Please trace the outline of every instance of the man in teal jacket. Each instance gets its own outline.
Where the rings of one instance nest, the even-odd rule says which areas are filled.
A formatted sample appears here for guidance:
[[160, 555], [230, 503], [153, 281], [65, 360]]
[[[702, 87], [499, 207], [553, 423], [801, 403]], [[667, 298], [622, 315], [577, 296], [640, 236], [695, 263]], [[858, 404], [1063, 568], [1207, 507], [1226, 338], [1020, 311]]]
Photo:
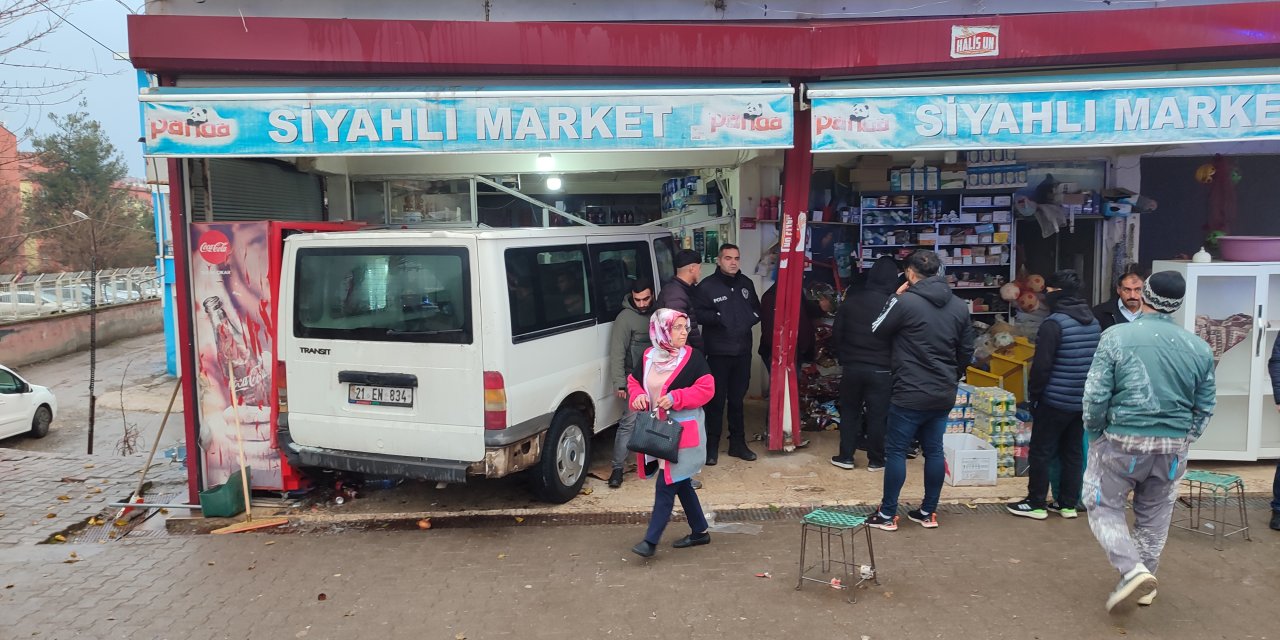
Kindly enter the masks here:
[[[1084, 429], [1092, 436], [1083, 493], [1091, 529], [1122, 578], [1106, 602], [1107, 611], [1136, 600], [1142, 606], [1154, 602], [1157, 583], [1154, 575], [1166, 540], [1180, 480], [1185, 472], [1188, 447], [1203, 433], [1215, 405], [1214, 355], [1205, 341], [1178, 326], [1170, 316], [1181, 306], [1186, 284], [1180, 273], [1166, 271], [1152, 275], [1144, 285], [1142, 315], [1132, 322], [1116, 325], [1103, 333], [1086, 381], [1083, 409]], [[1126, 499], [1131, 493], [1135, 523], [1131, 532], [1125, 518]]]

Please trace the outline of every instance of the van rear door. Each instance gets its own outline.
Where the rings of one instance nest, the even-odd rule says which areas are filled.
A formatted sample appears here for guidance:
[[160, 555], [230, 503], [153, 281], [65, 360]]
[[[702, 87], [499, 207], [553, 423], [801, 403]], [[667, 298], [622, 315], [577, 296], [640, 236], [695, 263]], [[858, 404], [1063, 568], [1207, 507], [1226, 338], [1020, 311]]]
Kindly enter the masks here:
[[284, 355], [289, 393], [289, 433], [296, 444], [337, 450], [469, 462], [484, 458], [483, 377], [473, 273], [475, 240], [464, 238], [439, 239], [429, 244], [393, 238], [363, 238], [350, 234], [291, 239], [284, 285], [293, 295], [282, 295], [279, 333], [290, 335]]

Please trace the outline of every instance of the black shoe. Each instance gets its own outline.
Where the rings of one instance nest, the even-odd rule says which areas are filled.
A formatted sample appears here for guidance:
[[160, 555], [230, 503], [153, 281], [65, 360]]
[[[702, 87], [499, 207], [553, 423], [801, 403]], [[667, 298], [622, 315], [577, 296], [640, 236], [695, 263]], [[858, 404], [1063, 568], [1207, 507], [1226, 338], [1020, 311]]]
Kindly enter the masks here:
[[623, 482], [624, 470], [622, 469], [613, 469], [608, 481], [608, 486], [611, 488], [619, 488]]
[[851, 470], [856, 468], [855, 461], [851, 458], [845, 458], [837, 455], [832, 457], [830, 460], [831, 464], [842, 469]]
[[704, 532], [698, 535], [692, 534], [688, 535], [674, 542], [672, 546], [677, 549], [705, 545], [709, 544], [711, 540], [709, 532]]
[[727, 453], [729, 456], [736, 457], [748, 462], [757, 460], [757, 455], [749, 449], [745, 444], [739, 447], [731, 447]]
[[718, 453], [709, 453], [706, 458], [706, 466], [716, 466], [718, 463]]
[[920, 454], [920, 449], [917, 447], [911, 447], [907, 452], [905, 457], [908, 459], [916, 459]]
[[650, 543], [646, 541], [642, 541], [631, 548], [632, 552], [642, 557], [649, 558], [655, 555], [656, 549], [656, 545]]
[[1275, 530], [1280, 531], [1280, 511], [1273, 511], [1271, 519], [1269, 524], [1271, 529]]

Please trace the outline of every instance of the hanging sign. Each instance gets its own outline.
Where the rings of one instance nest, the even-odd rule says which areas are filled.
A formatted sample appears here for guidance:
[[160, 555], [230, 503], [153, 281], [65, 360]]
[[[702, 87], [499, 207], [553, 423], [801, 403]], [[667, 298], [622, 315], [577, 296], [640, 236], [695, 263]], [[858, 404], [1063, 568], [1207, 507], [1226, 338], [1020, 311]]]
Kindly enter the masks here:
[[154, 156], [291, 156], [530, 151], [582, 151], [786, 148], [793, 144], [793, 89], [786, 85], [740, 87], [437, 91], [358, 90], [293, 93], [225, 90], [175, 93], [157, 92], [142, 95], [146, 154]]
[[951, 44], [950, 57], [957, 59], [980, 57], [993, 57], [999, 55], [999, 26], [968, 26], [952, 25], [951, 30]]
[[1280, 138], [1280, 77], [1270, 76], [1251, 83], [1221, 77], [1222, 83], [1177, 86], [1170, 78], [1149, 78], [1150, 82], [1047, 82], [1010, 85], [954, 84], [947, 87], [929, 86], [857, 89], [814, 86], [808, 93], [812, 103], [812, 149], [816, 151], [917, 150], [947, 149], [1147, 145]]

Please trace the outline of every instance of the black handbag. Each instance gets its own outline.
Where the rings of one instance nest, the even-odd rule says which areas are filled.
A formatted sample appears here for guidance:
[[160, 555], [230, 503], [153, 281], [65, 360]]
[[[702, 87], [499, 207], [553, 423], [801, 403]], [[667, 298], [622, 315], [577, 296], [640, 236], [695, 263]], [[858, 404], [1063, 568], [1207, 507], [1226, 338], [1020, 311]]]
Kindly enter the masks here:
[[647, 412], [637, 415], [635, 425], [627, 446], [628, 450], [677, 463], [679, 444], [682, 430], [682, 426], [669, 418], [659, 419], [655, 412]]

